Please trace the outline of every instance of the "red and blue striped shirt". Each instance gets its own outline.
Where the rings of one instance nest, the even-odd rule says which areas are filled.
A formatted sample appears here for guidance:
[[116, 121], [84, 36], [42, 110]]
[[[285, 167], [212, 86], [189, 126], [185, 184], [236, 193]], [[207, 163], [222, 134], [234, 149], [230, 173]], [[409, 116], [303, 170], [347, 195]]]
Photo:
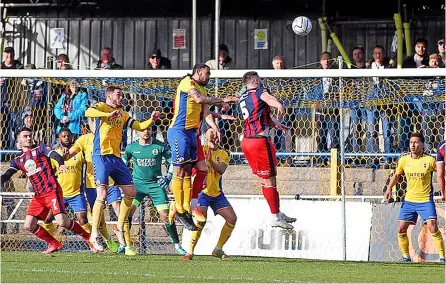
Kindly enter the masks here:
[[260, 98], [263, 93], [270, 93], [269, 89], [262, 87], [254, 89], [249, 89], [241, 96], [239, 104], [243, 116], [244, 122], [244, 137], [253, 137], [270, 127], [274, 127], [274, 123], [271, 117], [271, 110], [269, 105]]
[[10, 167], [16, 171], [20, 170], [27, 175], [34, 191], [36, 195], [41, 195], [60, 188], [54, 173], [49, 156], [53, 150], [45, 144], [41, 144], [34, 148], [33, 148], [26, 152], [22, 152], [21, 155], [13, 159], [10, 163]]

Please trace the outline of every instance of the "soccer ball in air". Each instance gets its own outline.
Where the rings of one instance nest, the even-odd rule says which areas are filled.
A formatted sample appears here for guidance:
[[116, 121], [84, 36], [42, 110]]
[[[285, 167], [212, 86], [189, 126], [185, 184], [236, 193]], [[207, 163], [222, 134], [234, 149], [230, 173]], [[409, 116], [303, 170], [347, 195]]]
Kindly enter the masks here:
[[300, 36], [305, 36], [309, 34], [312, 28], [312, 24], [310, 20], [306, 17], [304, 16], [300, 16], [296, 18], [295, 18], [292, 24], [292, 28], [294, 32], [295, 33]]

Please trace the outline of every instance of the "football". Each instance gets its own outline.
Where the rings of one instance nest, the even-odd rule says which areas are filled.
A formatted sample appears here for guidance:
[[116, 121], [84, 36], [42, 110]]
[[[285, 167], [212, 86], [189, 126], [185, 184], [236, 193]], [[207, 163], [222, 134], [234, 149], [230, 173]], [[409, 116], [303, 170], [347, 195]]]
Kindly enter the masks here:
[[300, 16], [296, 18], [295, 18], [292, 24], [292, 28], [294, 32], [295, 33], [300, 36], [304, 36], [308, 35], [311, 31], [312, 29], [312, 25], [311, 20], [304, 16]]

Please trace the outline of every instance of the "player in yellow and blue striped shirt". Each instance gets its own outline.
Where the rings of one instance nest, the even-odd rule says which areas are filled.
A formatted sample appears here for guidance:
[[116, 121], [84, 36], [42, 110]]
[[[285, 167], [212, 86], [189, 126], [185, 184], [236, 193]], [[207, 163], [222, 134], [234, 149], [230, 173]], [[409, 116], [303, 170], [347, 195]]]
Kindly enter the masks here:
[[440, 262], [445, 262], [445, 255], [443, 238], [441, 233], [438, 229], [436, 207], [433, 199], [432, 176], [433, 172], [436, 171], [436, 160], [431, 156], [424, 153], [424, 136], [419, 133], [415, 133], [410, 136], [410, 153], [403, 155], [399, 160], [395, 173], [391, 179], [385, 193], [385, 199], [389, 200], [392, 193], [392, 189], [397, 183], [401, 175], [404, 174], [407, 180], [407, 191], [404, 202], [402, 203], [398, 220], [398, 241], [403, 256], [401, 261], [410, 262], [411, 260], [409, 253], [409, 239], [407, 235], [407, 230], [410, 225], [416, 224], [418, 216], [419, 215], [430, 231], [435, 245], [438, 250], [440, 258]]
[[190, 213], [190, 205], [192, 188], [191, 183], [192, 165], [197, 161], [197, 142], [196, 138], [197, 132], [203, 118], [216, 133], [217, 139], [219, 142], [221, 135], [209, 110], [209, 105], [222, 102], [229, 103], [238, 101], [238, 98], [230, 97], [224, 98], [208, 97], [205, 87], [208, 83], [210, 79], [210, 69], [207, 65], [199, 63], [194, 66], [192, 74], [183, 78], [178, 87], [174, 107], [174, 116], [167, 133], [167, 138], [172, 154], [172, 160], [174, 167], [172, 186], [172, 191], [174, 195], [177, 219], [189, 230], [197, 230]]
[[96, 118], [92, 158], [97, 188], [97, 198], [94, 205], [93, 210], [91, 241], [98, 249], [104, 249], [99, 244], [99, 239], [98, 227], [105, 204], [110, 176], [115, 182], [124, 192], [124, 197], [121, 203], [117, 227], [119, 231], [118, 237], [121, 245], [125, 245], [125, 255], [133, 255], [137, 254], [131, 248], [130, 239], [124, 237], [124, 224], [128, 221], [128, 217], [134, 196], [136, 192], [130, 172], [120, 157], [120, 145], [122, 141], [122, 131], [126, 125], [131, 128], [140, 131], [149, 127], [155, 121], [159, 118], [159, 111], [152, 112], [151, 119], [140, 123], [132, 118], [122, 108], [123, 93], [119, 87], [110, 86], [106, 90], [106, 99], [105, 103], [100, 103], [87, 109], [85, 116], [92, 118]]

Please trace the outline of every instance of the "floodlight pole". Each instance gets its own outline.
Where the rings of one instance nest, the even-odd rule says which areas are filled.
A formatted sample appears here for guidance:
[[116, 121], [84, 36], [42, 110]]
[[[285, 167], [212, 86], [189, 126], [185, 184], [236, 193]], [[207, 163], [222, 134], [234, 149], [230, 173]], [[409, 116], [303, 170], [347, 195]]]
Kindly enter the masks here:
[[197, 62], [196, 63], [197, 59], [196, 57], [197, 55], [197, 3], [196, 1], [198, 0], [192, 0], [192, 64], [191, 69]]

